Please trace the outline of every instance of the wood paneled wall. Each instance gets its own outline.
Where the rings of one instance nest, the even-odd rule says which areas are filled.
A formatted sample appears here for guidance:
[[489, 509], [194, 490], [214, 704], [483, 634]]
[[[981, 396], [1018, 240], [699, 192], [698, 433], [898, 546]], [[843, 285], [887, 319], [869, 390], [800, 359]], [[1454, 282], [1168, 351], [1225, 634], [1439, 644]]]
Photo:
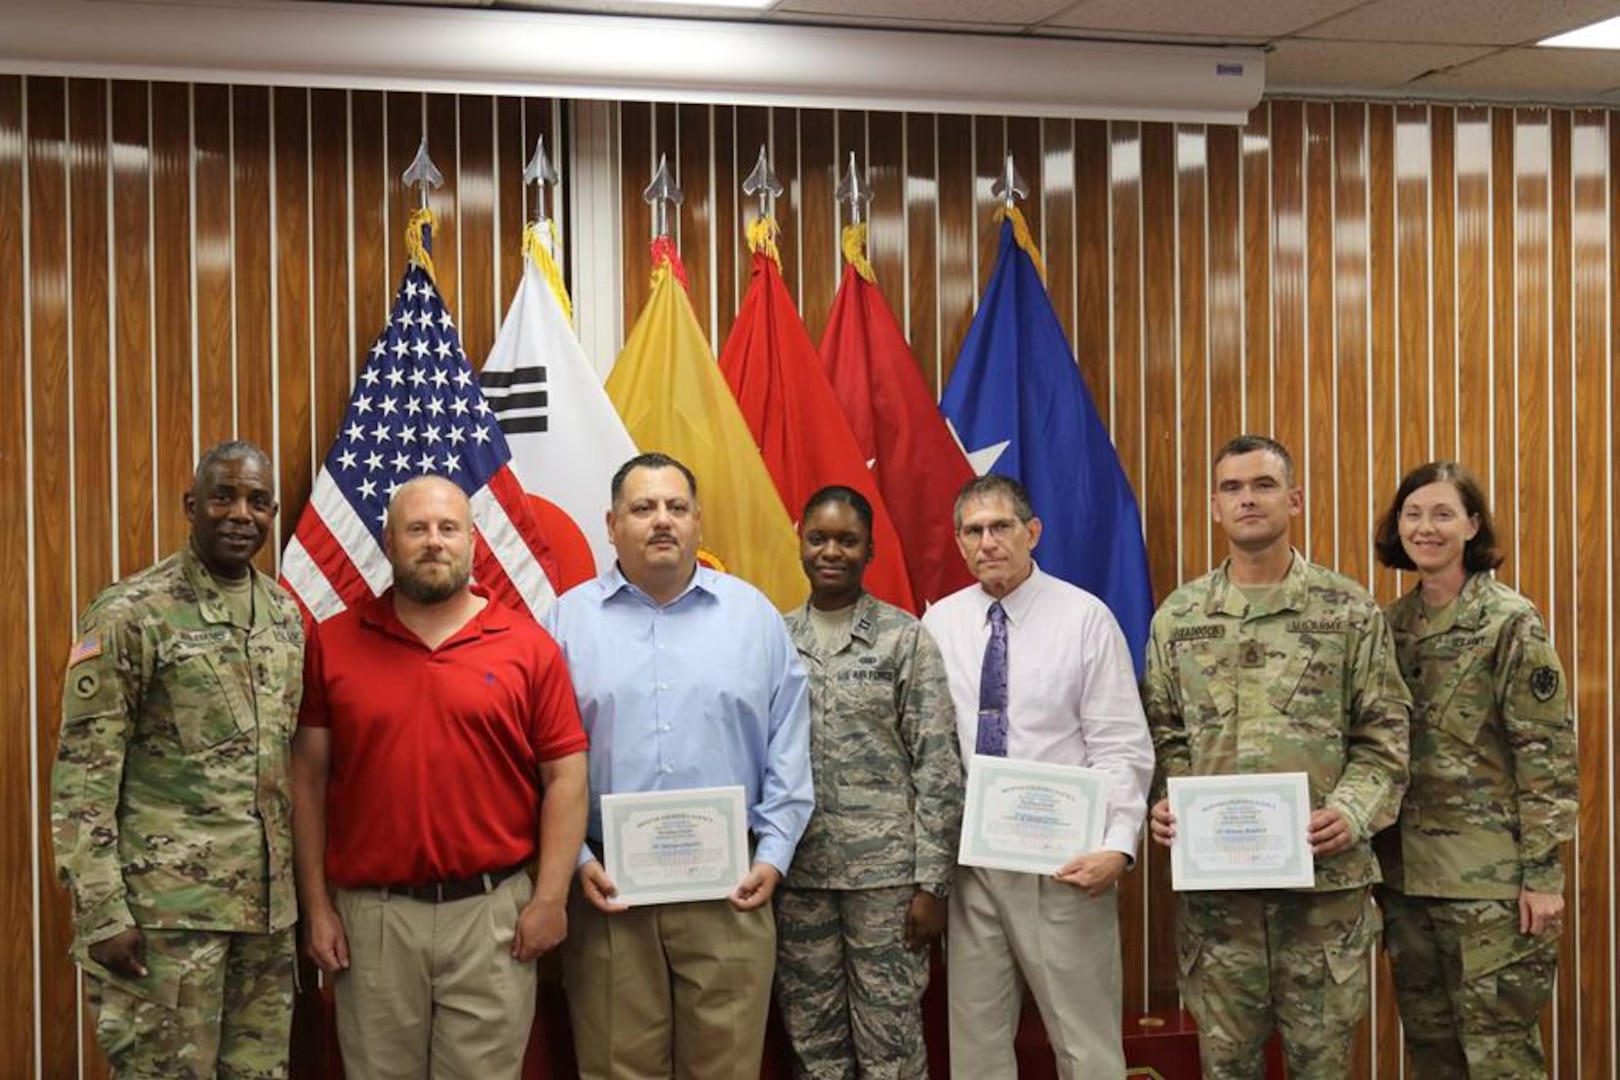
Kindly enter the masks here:
[[[1436, 457], [1459, 457], [1487, 480], [1509, 557], [1500, 574], [1542, 608], [1570, 676], [1580, 732], [1580, 833], [1568, 852], [1570, 921], [1555, 1002], [1543, 1027], [1558, 1078], [1616, 1076], [1616, 793], [1613, 764], [1620, 651], [1614, 584], [1615, 419], [1620, 400], [1609, 362], [1619, 244], [1620, 138], [1611, 111], [1274, 100], [1261, 103], [1243, 129], [1162, 124], [626, 104], [621, 111], [626, 319], [644, 302], [648, 213], [638, 194], [662, 152], [678, 163], [686, 197], [680, 236], [695, 302], [718, 347], [728, 331], [749, 271], [743, 228], [756, 206], [739, 188], [764, 143], [787, 190], [777, 205], [785, 276], [817, 341], [838, 285], [836, 184], [852, 149], [872, 172], [871, 258], [935, 391], [946, 382], [996, 254], [993, 184], [1010, 152], [1032, 192], [1022, 208], [1046, 256], [1048, 289], [1141, 502], [1156, 596], [1209, 569], [1225, 549], [1207, 514], [1212, 452], [1239, 431], [1273, 433], [1293, 449], [1308, 502], [1295, 542], [1312, 558], [1367, 584], [1385, 603], [1413, 582], [1375, 564], [1371, 531], [1405, 470]], [[1124, 889], [1128, 1010], [1175, 1006], [1175, 947], [1167, 862], [1156, 850]], [[1392, 988], [1380, 962], [1373, 1012], [1358, 1041], [1355, 1077], [1405, 1076]]]
[[[1237, 430], [1272, 430], [1296, 450], [1308, 494], [1300, 546], [1390, 598], [1405, 584], [1372, 562], [1370, 528], [1403, 469], [1434, 456], [1460, 456], [1488, 479], [1511, 555], [1503, 573], [1545, 611], [1574, 686], [1581, 744], [1581, 833], [1569, 852], [1571, 919], [1548, 1035], [1559, 1078], [1615, 1076], [1615, 793], [1614, 420], [1620, 400], [1611, 372], [1620, 140], [1608, 111], [1265, 101], [1242, 128], [689, 106], [621, 107], [624, 320], [645, 300], [647, 211], [638, 196], [662, 150], [687, 189], [679, 230], [696, 304], [718, 348], [746, 282], [744, 177], [763, 141], [787, 190], [778, 207], [786, 276], [819, 338], [840, 268], [832, 189], [851, 149], [872, 172], [872, 260], [932, 385], [943, 385], [995, 253], [990, 185], [1010, 149], [1033, 192], [1023, 208], [1047, 256], [1049, 289], [1141, 499], [1157, 593], [1205, 570], [1221, 551], [1206, 514], [1210, 451]], [[75, 614], [107, 581], [148, 564], [184, 538], [179, 501], [198, 450], [232, 433], [265, 443], [279, 464], [285, 538], [337, 426], [360, 352], [376, 333], [401, 269], [401, 227], [413, 198], [397, 181], [424, 127], [444, 176], [435, 259], [470, 357], [482, 358], [517, 280], [522, 166], [538, 132], [556, 147], [567, 109], [549, 100], [0, 77], [0, 366], [11, 392], [0, 397], [0, 547], [14, 568], [0, 594], [8, 647], [0, 657], [0, 934], [0, 1074], [102, 1075], [66, 949], [67, 905], [53, 883], [46, 816], [61, 672]], [[1174, 949], [1165, 868], [1155, 856], [1125, 890], [1128, 1008], [1174, 1004]], [[1383, 1079], [1403, 1076], [1390, 987], [1382, 980], [1353, 1074]]]
[[[174, 550], [186, 536], [180, 501], [201, 448], [235, 435], [270, 449], [279, 471], [281, 541], [289, 537], [348, 400], [357, 364], [382, 325], [403, 269], [403, 224], [418, 198], [398, 181], [424, 130], [446, 183], [431, 198], [441, 222], [433, 241], [438, 277], [470, 356], [485, 356], [521, 272], [522, 170], [539, 134], [554, 148], [563, 111], [551, 100], [0, 77], [0, 372], [0, 485], [9, 512], [0, 516], [0, 546], [13, 567], [0, 590], [0, 618], [8, 629], [0, 676], [0, 996], [0, 1077], [106, 1074], [66, 951], [71, 932], [67, 901], [54, 882], [49, 836], [49, 772], [56, 742], [61, 674], [76, 615], [105, 584]], [[279, 542], [260, 554], [261, 567], [273, 571]]]

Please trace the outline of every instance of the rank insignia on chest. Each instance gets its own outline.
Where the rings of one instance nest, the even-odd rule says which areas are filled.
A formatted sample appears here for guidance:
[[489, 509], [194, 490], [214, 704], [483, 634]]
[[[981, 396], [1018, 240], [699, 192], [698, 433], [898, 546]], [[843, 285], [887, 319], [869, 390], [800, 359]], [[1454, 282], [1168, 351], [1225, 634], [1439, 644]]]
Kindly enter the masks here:
[[1241, 644], [1240, 653], [1240, 663], [1243, 668], [1252, 669], [1264, 668], [1265, 664], [1265, 651], [1263, 645], [1257, 641], [1247, 641]]
[[1540, 666], [1531, 674], [1529, 685], [1532, 693], [1536, 700], [1544, 703], [1550, 701], [1557, 692], [1559, 684], [1559, 675], [1556, 669], [1550, 666]]

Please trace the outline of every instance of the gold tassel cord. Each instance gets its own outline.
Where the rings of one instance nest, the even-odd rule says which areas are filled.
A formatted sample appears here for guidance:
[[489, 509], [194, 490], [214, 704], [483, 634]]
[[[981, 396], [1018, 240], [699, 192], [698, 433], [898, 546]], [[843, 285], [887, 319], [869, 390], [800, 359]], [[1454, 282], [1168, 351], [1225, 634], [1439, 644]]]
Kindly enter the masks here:
[[868, 223], [858, 222], [844, 227], [841, 234], [841, 243], [844, 259], [862, 278], [869, 282], [875, 283], [875, 273], [868, 259], [866, 252], [868, 233]]
[[763, 215], [754, 219], [747, 228], [747, 240], [751, 252], [767, 254], [781, 269], [781, 259], [775, 239], [779, 232], [779, 227], [773, 216]]
[[996, 219], [1011, 221], [1016, 242], [1030, 257], [1043, 283], [1046, 281], [1044, 263], [1042, 256], [1032, 237], [1027, 223], [1017, 206], [1007, 206], [997, 211]]
[[555, 222], [548, 220], [544, 226], [549, 229], [551, 244], [548, 248], [538, 223], [531, 222], [525, 225], [523, 237], [523, 252], [539, 270], [560, 306], [565, 318], [571, 326], [575, 320], [570, 297], [559, 266], [551, 251], [559, 243]]
[[424, 242], [424, 229], [430, 229], [435, 223], [435, 216], [429, 208], [422, 207], [413, 211], [408, 221], [405, 238], [409, 259], [422, 268], [429, 278], [436, 285], [436, 276], [433, 261]]

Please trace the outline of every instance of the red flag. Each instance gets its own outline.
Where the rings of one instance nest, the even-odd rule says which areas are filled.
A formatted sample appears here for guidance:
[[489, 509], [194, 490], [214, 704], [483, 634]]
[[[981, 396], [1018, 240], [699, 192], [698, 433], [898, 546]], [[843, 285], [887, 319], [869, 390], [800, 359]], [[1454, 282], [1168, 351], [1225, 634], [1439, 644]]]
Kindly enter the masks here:
[[789, 513], [797, 517], [809, 495], [827, 484], [843, 484], [860, 492], [872, 502], [875, 558], [865, 575], [865, 588], [875, 596], [915, 612], [916, 608], [901, 544], [864, 454], [844, 418], [812, 343], [786, 289], [775, 261], [767, 254], [755, 252], [749, 289], [719, 362]]
[[873, 474], [903, 546], [913, 594], [925, 606], [973, 582], [954, 544], [952, 524], [955, 494], [975, 473], [948, 429], [896, 320], [877, 285], [847, 264], [819, 351], [835, 395], [865, 459], [874, 461]]

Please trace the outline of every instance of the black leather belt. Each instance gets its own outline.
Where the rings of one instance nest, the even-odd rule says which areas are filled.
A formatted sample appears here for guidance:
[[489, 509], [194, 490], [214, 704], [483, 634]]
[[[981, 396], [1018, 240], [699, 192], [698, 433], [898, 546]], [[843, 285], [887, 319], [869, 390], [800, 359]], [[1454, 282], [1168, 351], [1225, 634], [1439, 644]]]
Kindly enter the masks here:
[[459, 879], [414, 885], [381, 886], [379, 890], [385, 896], [398, 895], [429, 903], [448, 903], [490, 893], [515, 874], [526, 871], [527, 863]]

